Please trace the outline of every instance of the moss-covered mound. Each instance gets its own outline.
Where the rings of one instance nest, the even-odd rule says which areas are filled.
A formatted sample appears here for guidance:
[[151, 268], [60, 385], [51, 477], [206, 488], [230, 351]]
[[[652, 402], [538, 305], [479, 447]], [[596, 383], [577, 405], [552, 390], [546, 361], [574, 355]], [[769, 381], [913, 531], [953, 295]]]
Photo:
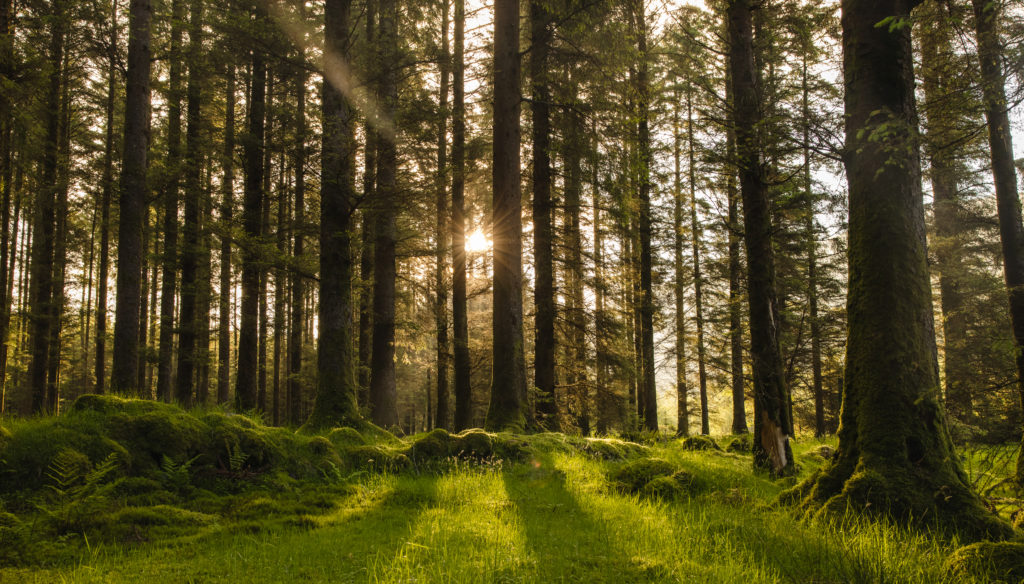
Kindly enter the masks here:
[[651, 458], [645, 458], [626, 463], [610, 474], [609, 479], [614, 488], [621, 492], [640, 495], [665, 500], [671, 500], [691, 496], [705, 489], [706, 485], [693, 473], [663, 459]]
[[[173, 405], [146, 400], [133, 400], [110, 396], [86, 395], [78, 399], [65, 415], [16, 424], [13, 432], [0, 432], [0, 491], [33, 490], [51, 482], [51, 467], [59, 455], [70, 461], [72, 452], [87, 464], [97, 464], [112, 457], [118, 461], [118, 473], [126, 477], [154, 481], [178, 493], [186, 486], [223, 486], [224, 481], [250, 480], [264, 477], [318, 479], [361, 468], [402, 468], [408, 461], [393, 446], [368, 446], [366, 437], [351, 429], [334, 429], [327, 437], [302, 435], [284, 428], [267, 427], [246, 416], [222, 412], [191, 413]], [[158, 499], [143, 502], [151, 505], [163, 502]], [[398, 442], [392, 435], [388, 443]]]
[[683, 450], [694, 451], [703, 451], [714, 450], [721, 451], [721, 448], [710, 436], [698, 435], [685, 438], [681, 441], [680, 445]]
[[835, 458], [836, 450], [832, 447], [828, 445], [820, 445], [806, 452], [803, 456], [821, 461], [829, 461]]
[[752, 435], [748, 433], [735, 436], [727, 440], [725, 448], [727, 452], [739, 454], [748, 454], [752, 452], [753, 443], [753, 439]]
[[980, 542], [960, 548], [946, 561], [946, 569], [954, 581], [969, 577], [992, 583], [1015, 583], [1024, 582], [1024, 543], [1008, 542]]

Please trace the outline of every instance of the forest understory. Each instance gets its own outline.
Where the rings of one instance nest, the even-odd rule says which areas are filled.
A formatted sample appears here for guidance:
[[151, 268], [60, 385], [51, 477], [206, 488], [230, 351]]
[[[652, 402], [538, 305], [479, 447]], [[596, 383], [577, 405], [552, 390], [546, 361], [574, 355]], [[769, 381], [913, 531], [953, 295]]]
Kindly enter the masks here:
[[[767, 582], [1019, 582], [1024, 575], [1020, 543], [985, 543], [961, 548], [955, 538], [854, 515], [811, 519], [777, 502], [781, 493], [829, 463], [835, 453], [835, 439], [799, 439], [793, 444], [799, 475], [776, 480], [750, 472], [750, 435], [680, 438], [651, 434], [633, 436], [636, 442], [615, 438], [584, 438], [557, 433], [518, 435], [470, 430], [453, 436], [441, 429], [400, 439], [372, 427], [362, 433], [344, 427], [314, 436], [266, 426], [257, 419], [216, 410], [190, 412], [157, 402], [86, 395], [61, 417], [3, 420], [0, 435], [0, 572], [1, 582]], [[1021, 524], [1022, 499], [1009, 485], [1017, 445], [962, 447], [962, 460], [975, 489], [1008, 520]]]

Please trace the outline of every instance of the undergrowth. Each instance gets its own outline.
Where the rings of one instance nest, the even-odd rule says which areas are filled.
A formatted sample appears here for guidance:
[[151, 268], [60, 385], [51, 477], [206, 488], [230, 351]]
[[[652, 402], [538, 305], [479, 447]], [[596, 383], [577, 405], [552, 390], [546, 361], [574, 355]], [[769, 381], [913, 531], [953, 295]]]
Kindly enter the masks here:
[[[4, 421], [0, 433], [0, 582], [256, 582], [893, 582], [956, 583], [1013, 581], [1020, 544], [964, 547], [936, 535], [851, 516], [808, 523], [775, 502], [792, 480], [773, 481], [752, 472], [747, 436], [682, 440], [643, 435], [643, 444], [614, 438], [586, 438], [548, 433], [523, 437], [470, 430], [457, 435], [438, 430], [399, 440], [377, 429], [363, 434], [343, 427], [313, 437], [263, 425], [258, 419], [215, 411], [191, 414], [163, 404], [92, 397], [59, 418]], [[999, 446], [964, 450], [965, 464], [977, 489], [1007, 518], [1019, 511], [1019, 493], [1004, 478], [1014, 462]], [[793, 446], [802, 478], [829, 463], [834, 441], [800, 440]]]

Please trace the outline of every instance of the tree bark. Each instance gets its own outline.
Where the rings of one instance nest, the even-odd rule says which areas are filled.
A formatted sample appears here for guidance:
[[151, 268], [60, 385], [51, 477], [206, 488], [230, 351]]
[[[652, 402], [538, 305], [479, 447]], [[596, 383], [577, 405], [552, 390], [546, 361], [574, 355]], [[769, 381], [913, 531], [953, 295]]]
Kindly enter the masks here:
[[[396, 251], [397, 239], [397, 158], [396, 135], [381, 131], [378, 135], [378, 160], [375, 213], [373, 308], [373, 329], [369, 398], [371, 418], [374, 423], [386, 429], [399, 424], [395, 370], [395, 302], [397, 267]], [[383, 115], [391, 119], [397, 110], [398, 56], [398, 9], [396, 0], [380, 0], [380, 36], [378, 45], [381, 50], [380, 62], [382, 68], [380, 94]]]
[[939, 396], [939, 385], [921, 183], [910, 26], [878, 26], [887, 19], [905, 22], [913, 6], [913, 2], [876, 3], [865, 0], [843, 0], [842, 7], [846, 134], [845, 163], [849, 185], [849, 272], [847, 365], [836, 460], [796, 493], [808, 492], [806, 504], [842, 514], [852, 509], [885, 515], [898, 521], [926, 524], [957, 534], [962, 541], [1010, 537], [1012, 529], [987, 510], [971, 488], [953, 450]]
[[[353, 358], [352, 333], [352, 257], [350, 243], [351, 218], [354, 208], [354, 113], [338, 88], [325, 78], [322, 93], [323, 131], [321, 175], [320, 290], [318, 357], [318, 376], [313, 410], [305, 426], [311, 429], [360, 424], [361, 420], [356, 402], [356, 381]], [[351, 0], [328, 0], [325, 4], [325, 50], [330, 59], [347, 59], [349, 42], [349, 17]]]
[[100, 239], [96, 323], [95, 372], [94, 391], [99, 394], [105, 393], [106, 385], [106, 359], [107, 315], [110, 243], [110, 211], [114, 182], [113, 172], [114, 162], [114, 117], [118, 71], [117, 40], [118, 29], [117, 22], [117, 1], [112, 1], [112, 20], [107, 58], [108, 58], [108, 93], [105, 108], [106, 124], [104, 146], [104, 160], [100, 209]]
[[218, 342], [218, 371], [217, 404], [227, 404], [230, 398], [231, 323], [232, 319], [231, 303], [232, 289], [231, 269], [233, 216], [235, 136], [236, 77], [234, 64], [228, 64], [226, 76], [224, 138], [222, 155], [222, 196], [220, 208], [220, 266]]
[[731, 71], [727, 70], [727, 103], [729, 108], [727, 112], [726, 171], [726, 189], [728, 200], [728, 249], [730, 374], [733, 408], [732, 433], [743, 434], [749, 431], [746, 418], [745, 393], [745, 383], [743, 371], [743, 346], [741, 273], [742, 269], [741, 250], [742, 227], [739, 215], [740, 194], [737, 189], [736, 146], [734, 115], [731, 82]]
[[754, 466], [777, 476], [793, 473], [795, 466], [789, 441], [793, 433], [789, 407], [789, 395], [784, 380], [778, 328], [779, 316], [769, 196], [765, 179], [758, 133], [762, 121], [753, 52], [751, 0], [732, 0], [729, 6], [730, 63], [732, 76], [737, 153], [744, 218], [744, 231], [747, 254], [748, 291], [754, 383], [755, 415]]
[[[1021, 206], [1013, 157], [1012, 135], [1005, 92], [1005, 75], [1003, 69], [1003, 57], [999, 39], [998, 20], [1001, 14], [1000, 4], [977, 0], [972, 0], [982, 77], [983, 98], [988, 129], [992, 171], [995, 185], [1004, 266], [1004, 274], [1009, 296], [1010, 315], [1017, 352], [1018, 387], [1022, 409], [1024, 409], [1024, 228], [1021, 217]], [[1024, 484], [1024, 441], [1022, 441], [1016, 474], [1017, 483]]]
[[63, 0], [57, 0], [52, 4], [48, 78], [47, 85], [41, 186], [36, 199], [30, 269], [31, 277], [30, 286], [31, 353], [29, 367], [30, 409], [32, 414], [55, 413], [47, 410], [47, 378], [53, 327], [52, 304], [54, 300], [54, 252], [57, 215], [57, 196], [60, 189], [58, 178], [61, 132], [61, 85], [65, 46], [65, 5]]
[[702, 230], [698, 221], [696, 199], [696, 167], [694, 141], [695, 143], [692, 104], [692, 87], [688, 87], [686, 96], [687, 110], [688, 174], [691, 228], [691, 238], [694, 274], [695, 321], [697, 329], [697, 346], [699, 393], [701, 408], [701, 434], [706, 435], [710, 434], [709, 421], [706, 364], [706, 353], [704, 337], [703, 275], [701, 267], [701, 246]]
[[554, 17], [546, 0], [530, 0], [530, 25], [531, 39], [530, 62], [533, 160], [532, 169], [533, 200], [532, 205], [535, 272], [534, 295], [535, 314], [534, 365], [534, 385], [536, 392], [536, 412], [538, 424], [550, 431], [558, 431], [560, 426], [555, 388], [557, 384], [555, 356], [556, 350], [555, 322], [556, 318], [556, 294], [554, 273], [552, 203], [551, 186], [552, 178], [550, 152], [551, 146], [550, 92], [548, 75], [550, 43], [553, 33]]
[[447, 276], [448, 239], [450, 235], [447, 182], [448, 172], [447, 161], [448, 103], [450, 64], [448, 41], [449, 15], [449, 0], [442, 0], [442, 26], [441, 43], [442, 49], [439, 66], [441, 79], [439, 93], [437, 194], [436, 199], [435, 294], [435, 313], [437, 362], [436, 407], [435, 420], [430, 420], [430, 391], [427, 396], [428, 414], [428, 425], [448, 430], [451, 425], [449, 417], [449, 396], [448, 381], [450, 348], [449, 343]]
[[464, 191], [465, 183], [465, 102], [464, 85], [465, 67], [464, 60], [465, 0], [454, 0], [452, 140], [452, 259], [453, 271], [452, 304], [453, 326], [453, 368], [455, 411], [454, 428], [459, 431], [472, 426], [472, 392], [470, 382], [470, 363], [468, 329], [465, 217]]
[[[291, 320], [288, 342], [288, 359], [289, 373], [287, 387], [287, 421], [295, 426], [300, 422], [302, 385], [301, 381], [303, 336], [305, 315], [304, 308], [305, 283], [301, 274], [294, 273], [291, 278]], [[304, 254], [305, 206], [306, 126], [305, 110], [306, 106], [306, 71], [300, 67], [297, 76], [296, 134], [294, 148], [294, 168], [295, 176], [294, 199], [293, 244], [293, 258], [299, 262]], [[300, 59], [305, 60], [305, 50], [300, 49]]]
[[[679, 109], [677, 104], [673, 109], [673, 159], [674, 163], [673, 230], [673, 251], [676, 349], [675, 354], [677, 406], [677, 424], [676, 435], [681, 436], [689, 436], [689, 426], [688, 389], [686, 375], [686, 329], [685, 306], [685, 281], [683, 252], [684, 248], [684, 221], [681, 163], [681, 142]], [[676, 104], [680, 102], [678, 91], [673, 96]]]
[[533, 423], [527, 395], [524, 351], [522, 301], [522, 213], [520, 175], [520, 110], [519, 3], [515, 0], [494, 0], [494, 90], [492, 239], [493, 243], [493, 354], [491, 396], [485, 425], [488, 429], [497, 430], [523, 431]]
[[201, 252], [200, 235], [200, 213], [202, 157], [200, 140], [203, 74], [201, 69], [203, 0], [191, 0], [188, 58], [186, 151], [184, 175], [184, 208], [183, 239], [181, 253], [181, 293], [179, 347], [175, 392], [175, 401], [188, 408], [192, 403], [197, 353], [196, 341], [198, 328], [197, 301], [198, 284], [197, 274]]

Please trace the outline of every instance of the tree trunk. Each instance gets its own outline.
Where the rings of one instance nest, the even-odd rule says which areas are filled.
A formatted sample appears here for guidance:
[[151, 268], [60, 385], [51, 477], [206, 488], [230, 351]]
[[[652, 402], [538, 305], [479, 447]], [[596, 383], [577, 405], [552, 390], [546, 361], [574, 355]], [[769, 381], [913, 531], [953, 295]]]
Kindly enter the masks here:
[[570, 79], [572, 92], [566, 116], [565, 143], [565, 194], [564, 237], [566, 253], [566, 322], [569, 330], [566, 336], [566, 389], [573, 397], [575, 424], [583, 436], [589, 435], [591, 430], [589, 385], [586, 368], [587, 359], [586, 338], [586, 309], [584, 301], [584, 271], [581, 229], [582, 184], [583, 180], [582, 161], [584, 144], [583, 139], [583, 121], [577, 100], [578, 85]]
[[468, 340], [468, 324], [464, 187], [465, 183], [465, 104], [464, 85], [465, 67], [464, 58], [465, 0], [454, 0], [453, 78], [452, 143], [452, 230], [453, 298], [452, 304], [453, 326], [453, 367], [455, 410], [454, 427], [457, 431], [472, 426], [472, 392], [470, 382], [470, 360]]
[[530, 26], [531, 38], [530, 61], [532, 128], [533, 241], [534, 245], [535, 275], [534, 299], [535, 309], [534, 370], [534, 386], [536, 390], [536, 413], [539, 425], [552, 432], [560, 428], [555, 388], [557, 384], [555, 356], [556, 350], [555, 322], [556, 318], [556, 297], [553, 254], [553, 231], [551, 186], [552, 178], [550, 154], [551, 145], [550, 92], [548, 75], [550, 42], [553, 33], [554, 17], [546, 0], [530, 0]]
[[108, 93], [105, 108], [106, 124], [104, 146], [104, 160], [100, 214], [100, 246], [99, 259], [96, 324], [95, 386], [94, 391], [99, 394], [105, 393], [106, 385], [106, 355], [107, 315], [110, 243], [110, 211], [112, 195], [114, 188], [113, 168], [114, 164], [114, 121], [117, 80], [118, 76], [117, 33], [117, 1], [112, 1], [112, 20], [107, 59], [108, 57]]
[[[258, 323], [257, 392], [257, 408], [262, 412], [268, 412], [268, 350], [269, 338], [268, 289], [269, 271], [265, 258], [258, 263], [259, 273], [258, 305], [259, 317]], [[275, 71], [268, 71], [265, 104], [265, 143], [263, 151], [263, 179], [260, 226], [260, 247], [269, 242], [270, 230], [270, 217], [272, 182], [272, 156], [275, 137], [273, 119], [275, 80]]]
[[[998, 20], [1001, 14], [999, 4], [978, 0], [972, 0], [981, 67], [983, 98], [988, 129], [992, 171], [995, 185], [1004, 267], [1004, 274], [1009, 295], [1010, 315], [1017, 351], [1018, 389], [1024, 410], [1024, 228], [1021, 217], [1021, 207], [1014, 164], [1011, 128], [1008, 115], [1002, 52], [999, 39]], [[1024, 441], [1022, 441], [1016, 476], [1017, 482], [1024, 485]]]
[[658, 431], [657, 400], [654, 355], [654, 337], [653, 322], [654, 310], [652, 231], [652, 218], [650, 194], [652, 186], [651, 177], [652, 151], [649, 125], [650, 91], [648, 79], [648, 56], [645, 5], [642, 0], [634, 0], [634, 14], [640, 63], [636, 76], [638, 127], [638, 171], [639, 214], [638, 221], [639, 240], [640, 298], [640, 326], [642, 349], [642, 362], [643, 426], [648, 431]]
[[436, 344], [437, 353], [436, 418], [430, 421], [430, 390], [427, 394], [428, 416], [428, 426], [432, 425], [446, 430], [450, 428], [448, 379], [449, 367], [449, 338], [447, 280], [447, 263], [449, 228], [447, 180], [448, 171], [447, 164], [448, 102], [450, 58], [448, 46], [449, 11], [449, 0], [442, 0], [442, 28], [441, 41], [442, 49], [439, 66], [441, 79], [439, 93], [438, 147], [437, 152], [438, 156], [436, 210], [436, 241], [435, 254], [436, 262], [435, 285], [436, 296], [435, 302]]
[[218, 372], [217, 403], [222, 405], [228, 403], [230, 395], [231, 326], [232, 320], [231, 303], [232, 289], [231, 266], [231, 236], [233, 224], [233, 212], [234, 178], [236, 81], [234, 64], [229, 64], [227, 68], [224, 133], [222, 157], [222, 197], [220, 209], [220, 236], [221, 240], [220, 265], [218, 343]]
[[64, 61], [65, 39], [65, 6], [63, 0], [57, 0], [52, 4], [51, 39], [49, 49], [49, 65], [45, 115], [46, 124], [44, 138], [41, 183], [35, 203], [34, 226], [30, 269], [31, 275], [30, 307], [31, 331], [31, 354], [29, 368], [30, 410], [32, 414], [55, 413], [47, 410], [47, 377], [53, 329], [52, 306], [54, 298], [54, 251], [57, 214], [58, 174], [60, 147], [62, 65]]
[[[356, 401], [356, 381], [353, 358], [352, 334], [352, 257], [350, 243], [351, 218], [355, 196], [354, 187], [354, 113], [337, 86], [325, 79], [322, 92], [323, 130], [321, 177], [320, 285], [318, 359], [318, 375], [314, 406], [306, 427], [315, 429], [362, 423]], [[327, 0], [325, 4], [325, 51], [330, 59], [347, 59], [349, 42], [349, 17], [351, 0]]]
[[[288, 358], [289, 374], [287, 388], [287, 422], [294, 425], [300, 422], [302, 384], [300, 378], [302, 370], [302, 357], [304, 322], [305, 316], [303, 308], [305, 289], [305, 285], [302, 275], [296, 272], [292, 275], [290, 304], [291, 312], [291, 324], [288, 341]], [[296, 132], [294, 151], [294, 169], [295, 175], [294, 198], [293, 247], [293, 257], [297, 262], [304, 256], [305, 205], [306, 127], [305, 111], [306, 107], [306, 70], [299, 67], [297, 79]], [[305, 52], [301, 49], [300, 58], [305, 60]]]
[[50, 306], [51, 334], [47, 364], [47, 385], [45, 410], [54, 414], [59, 413], [60, 392], [62, 380], [61, 359], [63, 332], [67, 259], [68, 205], [71, 140], [70, 136], [71, 100], [67, 72], [69, 55], [65, 52], [62, 68], [60, 119], [58, 158], [58, 178], [53, 266], [54, 283], [52, 301]]
[[849, 333], [838, 450], [836, 460], [796, 493], [810, 491], [806, 503], [842, 514], [852, 509], [932, 526], [957, 534], [963, 542], [981, 538], [1010, 537], [1013, 530], [986, 509], [970, 487], [951, 442], [939, 397], [939, 384], [920, 175], [911, 36], [909, 26], [878, 26], [891, 16], [901, 22], [908, 18], [913, 3], [878, 4], [864, 0], [844, 0], [842, 6], [846, 135], [845, 163], [849, 185]]
[[802, 111], [804, 120], [803, 137], [803, 144], [805, 204], [805, 223], [807, 254], [807, 293], [809, 308], [811, 347], [812, 385], [815, 408], [815, 436], [821, 438], [826, 434], [824, 404], [824, 392], [822, 374], [821, 335], [818, 307], [817, 236], [815, 202], [811, 172], [809, 88], [808, 90], [807, 63], [805, 55], [802, 68]]
[[[375, 217], [372, 350], [369, 395], [369, 403], [372, 422], [387, 429], [399, 424], [395, 370], [395, 317], [397, 218], [397, 159], [396, 136], [389, 132], [379, 132], [377, 182], [374, 213]], [[379, 4], [380, 14], [380, 62], [382, 68], [380, 94], [383, 115], [391, 119], [397, 111], [398, 49], [398, 9], [396, 0], [381, 0]]]
[[[726, 182], [726, 189], [728, 200], [728, 261], [729, 283], [729, 311], [730, 375], [733, 409], [732, 433], [743, 434], [749, 431], [746, 418], [745, 399], [745, 384], [743, 370], [743, 346], [741, 272], [742, 266], [740, 254], [742, 231], [739, 215], [740, 194], [737, 188], [735, 159], [736, 155], [735, 121], [730, 118], [727, 122], [727, 144], [726, 163], [724, 171], [727, 175]], [[728, 116], [732, 119], [732, 105], [731, 73], [727, 73], [727, 103], [730, 104]]]
[[493, 355], [491, 397], [485, 424], [488, 429], [522, 431], [533, 424], [526, 388], [522, 303], [522, 221], [520, 173], [520, 110], [519, 3], [515, 0], [495, 0], [494, 49], [493, 198], [492, 212], [493, 270]]
[[[675, 354], [677, 405], [677, 426], [676, 435], [681, 436], [689, 436], [688, 387], [686, 377], [686, 330], [685, 307], [685, 282], [683, 252], [684, 248], [684, 218], [681, 167], [681, 141], [678, 104], [673, 110], [673, 152], [674, 170], [673, 225], [674, 229], [673, 250], [676, 350]], [[678, 91], [673, 97], [676, 104], [680, 102]]]
[[201, 38], [203, 11], [203, 0], [191, 0], [188, 59], [186, 153], [184, 175], [184, 209], [183, 238], [181, 254], [181, 293], [179, 347], [175, 392], [175, 401], [188, 408], [192, 403], [197, 352], [196, 341], [198, 324], [197, 303], [199, 258], [202, 252], [200, 241], [200, 212], [202, 159], [200, 130], [201, 124], [202, 46]]
[[793, 433], [790, 416], [788, 391], [785, 385], [777, 325], [779, 318], [769, 197], [762, 162], [762, 154], [758, 133], [761, 122], [760, 104], [754, 66], [750, 0], [733, 0], [729, 6], [730, 65], [732, 74], [737, 152], [744, 217], [744, 232], [747, 252], [748, 294], [753, 365], [755, 412], [754, 468], [769, 470], [775, 476], [793, 473], [795, 466], [789, 441]]
[[692, 103], [692, 87], [688, 87], [686, 99], [687, 109], [688, 173], [692, 252], [694, 269], [695, 319], [697, 330], [697, 346], [699, 393], [701, 408], [701, 434], [706, 435], [710, 434], [709, 421], [706, 364], [706, 354], [704, 336], [703, 281], [700, 250], [701, 246], [702, 230], [698, 221], [696, 199], [696, 165], [694, 144], [695, 140], [694, 133]]
[[[244, 194], [242, 214], [242, 232], [245, 239], [242, 251], [241, 318], [237, 360], [236, 391], [236, 406], [241, 412], [258, 408], [258, 333], [260, 278], [259, 254], [256, 246], [261, 236], [262, 210], [264, 196], [263, 189], [266, 95], [267, 68], [265, 55], [257, 48], [252, 51], [251, 69], [252, 73], [249, 103], [248, 130], [243, 143], [244, 171]], [[264, 20], [262, 9], [257, 8], [257, 20]]]

